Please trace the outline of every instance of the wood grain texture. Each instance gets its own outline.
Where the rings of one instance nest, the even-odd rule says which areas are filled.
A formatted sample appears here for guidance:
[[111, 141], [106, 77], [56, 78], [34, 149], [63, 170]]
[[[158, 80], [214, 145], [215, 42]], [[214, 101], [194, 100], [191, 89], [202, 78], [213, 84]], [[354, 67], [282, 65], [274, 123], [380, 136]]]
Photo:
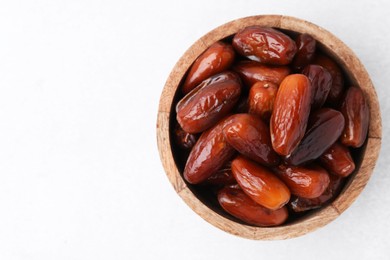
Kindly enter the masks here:
[[342, 195], [337, 198], [332, 204], [337, 210], [340, 214], [343, 212], [353, 203], [364, 188], [369, 180], [374, 169], [376, 161], [379, 155], [381, 143], [381, 138], [376, 138], [368, 137], [366, 149], [364, 156], [359, 169], [351, 180], [344, 188], [342, 192]]
[[[273, 15], [262, 15], [243, 18], [227, 23], [211, 31], [202, 37], [191, 46], [178, 61], [168, 78], [161, 95], [157, 121], [157, 142], [161, 160], [167, 175], [175, 190], [188, 205], [201, 217], [213, 225], [231, 234], [250, 239], [261, 240], [286, 239], [300, 236], [313, 231], [327, 224], [336, 218], [354, 202], [367, 183], [373, 171], [380, 151], [382, 132], [380, 110], [377, 96], [375, 89], [367, 72], [362, 64], [350, 48], [346, 46], [343, 42], [326, 30], [309, 22], [289, 16]], [[307, 33], [314, 37], [325, 51], [341, 65], [352, 83], [363, 90], [370, 106], [370, 123], [367, 144], [359, 169], [355, 172], [355, 176], [347, 184], [339, 196], [333, 203], [294, 222], [277, 227], [255, 227], [238, 223], [222, 216], [205, 205], [193, 194], [183, 179], [174, 161], [171, 146], [169, 130], [170, 114], [174, 97], [180, 83], [187, 70], [198, 56], [208, 47], [215, 42], [225, 38], [250, 25], [256, 25], [272, 27], [303, 33]]]

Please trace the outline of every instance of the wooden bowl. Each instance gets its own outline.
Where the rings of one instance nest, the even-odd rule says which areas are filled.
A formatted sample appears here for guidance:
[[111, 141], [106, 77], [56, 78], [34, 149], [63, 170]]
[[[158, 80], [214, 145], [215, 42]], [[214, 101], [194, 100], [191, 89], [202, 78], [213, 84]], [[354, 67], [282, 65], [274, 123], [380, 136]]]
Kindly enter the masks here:
[[[292, 17], [276, 15], [259, 15], [235, 20], [225, 24], [213, 30], [202, 37], [191, 46], [177, 62], [167, 80], [160, 99], [157, 123], [157, 135], [158, 147], [162, 163], [165, 169], [167, 176], [178, 194], [194, 211], [204, 219], [215, 226], [229, 233], [246, 238], [260, 240], [284, 239], [297, 237], [320, 228], [335, 219], [351, 205], [366, 185], [371, 175], [379, 154], [381, 143], [381, 119], [379, 105], [376, 93], [370, 78], [363, 65], [349, 47], [329, 32], [318, 26], [306, 21]], [[356, 169], [354, 173], [349, 179], [338, 197], [330, 204], [302, 217], [278, 227], [257, 227], [240, 223], [206, 202], [196, 194], [191, 186], [184, 181], [180, 171], [181, 167], [176, 164], [170, 136], [170, 123], [174, 108], [175, 97], [178, 88], [187, 71], [196, 58], [212, 44], [217, 41], [233, 35], [241, 29], [251, 25], [257, 25], [277, 28], [300, 33], [308, 33], [317, 40], [320, 49], [334, 59], [343, 69], [350, 83], [361, 88], [365, 94], [370, 108], [370, 122], [367, 140], [361, 151], [360, 158], [356, 164]]]

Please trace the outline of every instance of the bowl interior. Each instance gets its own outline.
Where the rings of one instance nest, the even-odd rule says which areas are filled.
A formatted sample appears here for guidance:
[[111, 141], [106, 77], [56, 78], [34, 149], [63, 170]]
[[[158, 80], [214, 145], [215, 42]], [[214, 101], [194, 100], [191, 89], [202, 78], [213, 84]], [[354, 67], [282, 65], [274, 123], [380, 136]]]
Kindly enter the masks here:
[[[366, 71], [358, 59], [348, 47], [334, 36], [318, 26], [296, 18], [283, 16], [268, 15], [243, 18], [223, 25], [208, 33], [195, 43], [183, 56], [176, 65], [168, 79], [161, 97], [158, 122], [157, 126], [160, 155], [169, 179], [178, 193], [191, 208], [210, 223], [232, 234], [253, 239], [276, 239], [293, 237], [307, 233], [328, 223], [339, 216], [356, 198], [367, 182], [370, 176], [379, 152], [381, 136], [381, 124], [378, 101], [374, 88]], [[216, 199], [215, 192], [208, 187], [200, 185], [191, 185], [185, 182], [182, 175], [188, 153], [179, 148], [175, 143], [171, 135], [176, 116], [175, 105], [182, 96], [178, 90], [189, 68], [196, 58], [209, 46], [219, 40], [231, 42], [232, 37], [238, 30], [250, 25], [257, 25], [274, 27], [292, 36], [299, 33], [308, 33], [317, 40], [319, 50], [334, 59], [343, 70], [346, 85], [352, 85], [359, 86], [365, 92], [370, 108], [370, 126], [367, 140], [362, 147], [351, 151], [356, 165], [355, 172], [346, 179], [344, 186], [339, 195], [334, 201], [319, 209], [300, 214], [296, 214], [281, 226], [267, 228], [250, 226], [226, 213], [219, 205]]]

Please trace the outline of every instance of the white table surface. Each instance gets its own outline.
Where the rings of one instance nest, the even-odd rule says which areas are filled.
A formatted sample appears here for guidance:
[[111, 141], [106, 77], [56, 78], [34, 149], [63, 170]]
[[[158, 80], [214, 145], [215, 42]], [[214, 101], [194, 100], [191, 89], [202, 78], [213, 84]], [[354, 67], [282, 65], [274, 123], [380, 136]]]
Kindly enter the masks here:
[[[309, 0], [255, 1], [103, 1], [58, 1], [0, 1], [0, 259], [249, 259], [390, 259], [390, 169], [389, 165], [390, 79], [390, 2], [386, 0], [374, 1]], [[299, 238], [283, 241], [251, 241], [225, 233], [201, 219], [177, 196], [166, 177], [158, 155], [155, 133], [157, 109], [160, 93], [170, 71], [183, 52], [198, 38], [215, 27], [234, 19], [257, 14], [285, 14], [309, 20], [331, 31], [353, 49], [371, 76], [380, 99], [383, 123], [383, 142], [381, 155], [372, 178], [359, 198], [342, 216], [322, 229]]]

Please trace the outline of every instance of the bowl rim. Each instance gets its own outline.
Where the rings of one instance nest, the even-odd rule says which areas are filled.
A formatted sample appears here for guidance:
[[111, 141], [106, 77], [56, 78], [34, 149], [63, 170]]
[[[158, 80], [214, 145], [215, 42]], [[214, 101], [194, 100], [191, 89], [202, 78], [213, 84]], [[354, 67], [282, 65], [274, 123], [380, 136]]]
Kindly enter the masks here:
[[[306, 234], [326, 225], [335, 219], [351, 205], [362, 191], [370, 178], [378, 158], [381, 144], [382, 130], [379, 103], [375, 89], [368, 74], [363, 65], [350, 48], [330, 32], [310, 22], [295, 17], [279, 15], [257, 15], [237, 19], [226, 23], [208, 32], [194, 43], [181, 57], [177, 62], [169, 75], [161, 94], [156, 124], [157, 141], [160, 158], [167, 176], [177, 193], [191, 209], [208, 222], [222, 230], [231, 234], [250, 239], [259, 240], [265, 240], [286, 239], [300, 236]], [[276, 227], [258, 227], [241, 224], [220, 215], [202, 203], [192, 192], [183, 179], [175, 163], [171, 148], [169, 128], [172, 104], [178, 87], [183, 77], [195, 59], [213, 43], [232, 35], [241, 29], [251, 25], [257, 25], [293, 31], [299, 33], [307, 33], [316, 39], [332, 58], [338, 62], [349, 77], [352, 84], [360, 87], [363, 91], [370, 107], [370, 122], [367, 140], [360, 167], [353, 178], [347, 183], [342, 192], [334, 201], [321, 209], [301, 218], [297, 221]]]

